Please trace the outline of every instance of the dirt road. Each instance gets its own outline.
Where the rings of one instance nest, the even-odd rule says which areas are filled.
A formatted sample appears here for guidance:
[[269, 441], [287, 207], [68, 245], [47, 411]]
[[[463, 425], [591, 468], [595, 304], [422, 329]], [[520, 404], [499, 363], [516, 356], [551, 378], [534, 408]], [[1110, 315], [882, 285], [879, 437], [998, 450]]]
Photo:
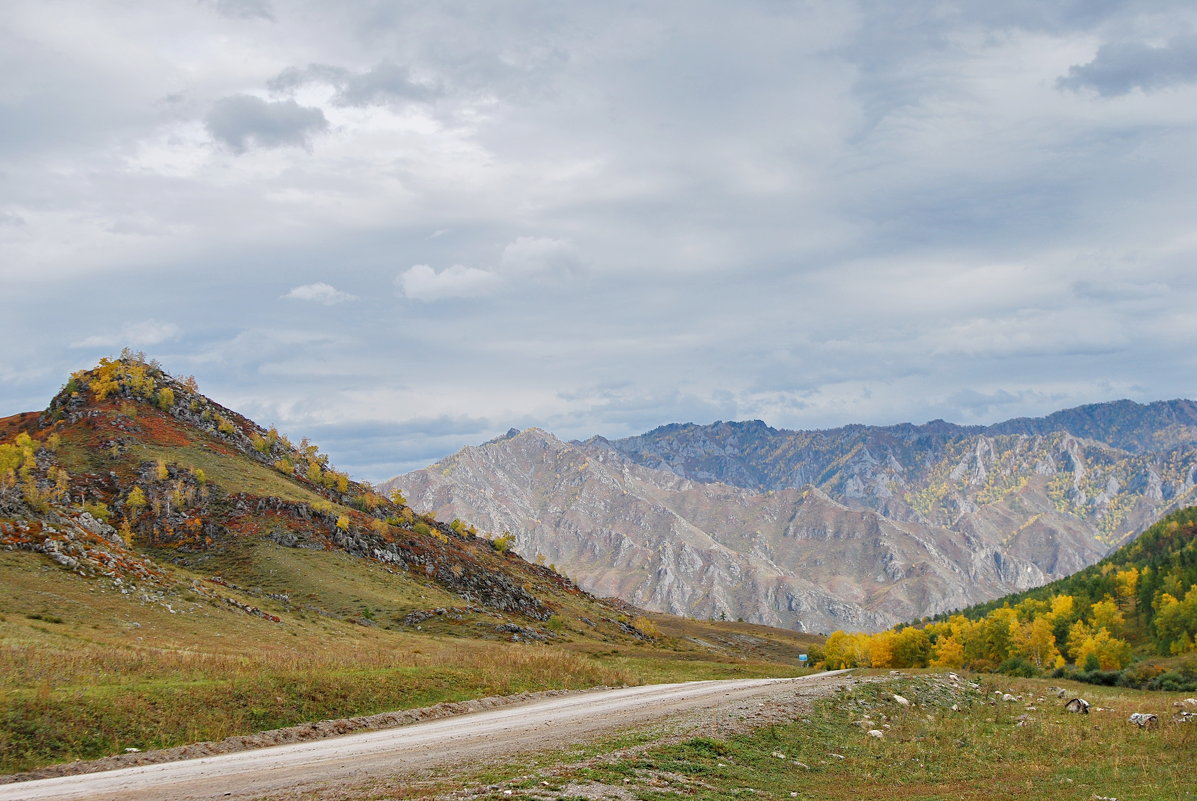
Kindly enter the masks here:
[[829, 691], [842, 682], [834, 671], [793, 679], [762, 679], [692, 682], [606, 690], [539, 701], [398, 728], [190, 760], [148, 765], [105, 772], [0, 785], [0, 801], [65, 801], [72, 798], [93, 801], [194, 801], [200, 799], [257, 799], [335, 783], [353, 784], [384, 775], [401, 775], [433, 768], [489, 760], [515, 753], [553, 749], [685, 712], [717, 707], [749, 698], [793, 690], [795, 685], [826, 684]]

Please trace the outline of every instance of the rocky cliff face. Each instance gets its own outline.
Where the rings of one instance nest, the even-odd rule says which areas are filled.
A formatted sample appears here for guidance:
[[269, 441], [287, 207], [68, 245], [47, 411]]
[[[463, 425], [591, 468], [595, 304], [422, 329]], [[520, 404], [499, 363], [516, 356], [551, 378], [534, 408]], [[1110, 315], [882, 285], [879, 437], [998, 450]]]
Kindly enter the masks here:
[[841, 628], [874, 629], [1045, 583], [1083, 568], [1172, 508], [1192, 503], [1197, 469], [1197, 406], [1185, 400], [1143, 406], [1125, 401], [980, 428], [943, 423], [798, 432], [775, 430], [760, 422], [672, 425], [626, 440], [564, 443], [536, 428], [465, 450], [435, 465], [388, 482], [404, 491], [413, 507], [514, 534], [519, 552], [553, 563], [593, 592], [621, 597], [641, 606], [703, 617], [731, 617], [813, 631]]

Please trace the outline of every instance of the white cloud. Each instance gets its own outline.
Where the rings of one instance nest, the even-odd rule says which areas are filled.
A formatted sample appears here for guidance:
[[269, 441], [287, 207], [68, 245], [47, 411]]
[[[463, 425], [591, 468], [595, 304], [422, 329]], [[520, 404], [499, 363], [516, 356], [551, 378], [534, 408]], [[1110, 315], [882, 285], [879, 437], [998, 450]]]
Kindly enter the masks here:
[[411, 267], [396, 278], [395, 283], [401, 294], [411, 299], [423, 301], [432, 301], [462, 297], [474, 297], [489, 294], [499, 287], [500, 279], [489, 271], [461, 265], [454, 265], [440, 272], [425, 264], [419, 264]]
[[140, 322], [124, 324], [118, 331], [96, 334], [72, 343], [71, 348], [84, 348], [130, 346], [150, 346], [176, 339], [182, 334], [177, 325], [151, 319]]
[[504, 275], [520, 278], [548, 275], [571, 277], [581, 273], [581, 260], [572, 243], [560, 239], [529, 237], [525, 236], [514, 240], [504, 248], [499, 265], [499, 271]]
[[505, 246], [494, 270], [456, 265], [439, 272], [425, 264], [414, 265], [396, 278], [395, 283], [402, 295], [415, 300], [430, 301], [461, 297], [474, 297], [492, 294], [509, 285], [535, 278], [541, 286], [545, 279], [564, 281], [578, 277], [584, 272], [581, 259], [572, 243], [564, 240], [523, 236], [516, 239]]
[[349, 301], [356, 300], [358, 296], [339, 290], [323, 281], [310, 284], [296, 286], [280, 297], [284, 299], [291, 299], [315, 302], [328, 306], [335, 305]]

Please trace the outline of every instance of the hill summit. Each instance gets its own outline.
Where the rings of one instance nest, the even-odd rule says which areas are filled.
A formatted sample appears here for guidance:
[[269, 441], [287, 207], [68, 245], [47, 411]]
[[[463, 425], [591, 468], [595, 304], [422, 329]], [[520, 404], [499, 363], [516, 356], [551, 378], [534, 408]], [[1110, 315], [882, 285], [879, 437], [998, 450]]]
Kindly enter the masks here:
[[[385, 495], [335, 469], [317, 447], [305, 440], [297, 444], [202, 395], [192, 379], [176, 379], [140, 355], [128, 353], [73, 375], [44, 411], [0, 419], [0, 548], [43, 553], [75, 574], [101, 579], [124, 595], [179, 611], [207, 601], [276, 623], [295, 614], [314, 613], [376, 626], [448, 628], [494, 639], [555, 639], [557, 631], [576, 627], [618, 638], [645, 638], [618, 611], [599, 602], [549, 567], [528, 563], [508, 549], [506, 540], [484, 538], [471, 526], [415, 513], [398, 493]], [[327, 581], [330, 564], [303, 558], [300, 553], [346, 555], [358, 561], [344, 579], [370, 585], [352, 588]]]

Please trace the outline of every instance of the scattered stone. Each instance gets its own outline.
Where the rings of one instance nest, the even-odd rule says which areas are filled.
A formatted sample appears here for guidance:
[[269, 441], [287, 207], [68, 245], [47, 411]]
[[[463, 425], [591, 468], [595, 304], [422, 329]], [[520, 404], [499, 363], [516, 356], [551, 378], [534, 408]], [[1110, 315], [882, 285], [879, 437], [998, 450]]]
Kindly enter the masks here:
[[1180, 701], [1174, 702], [1173, 706], [1186, 706], [1197, 707], [1197, 698], [1187, 698]]
[[954, 703], [950, 707], [952, 711], [960, 711], [959, 705]]
[[1015, 702], [1019, 700], [1017, 697], [1008, 693], [1002, 694], [1002, 700], [1005, 702]]
[[1079, 698], [1074, 698], [1067, 702], [1064, 707], [1066, 711], [1079, 714], [1090, 714], [1090, 705], [1086, 700]]
[[872, 729], [867, 732], [868, 736], [872, 737], [876, 739], [884, 739], [884, 732], [876, 729]]
[[125, 753], [140, 753], [141, 749], [134, 747], [129, 747], [125, 749]]
[[775, 758], [784, 760], [787, 759], [785, 754], [777, 751], [773, 751], [771, 755]]
[[894, 694], [892, 697], [895, 702], [902, 706], [910, 706], [910, 701], [904, 697], [898, 694]]
[[1174, 722], [1184, 723], [1197, 721], [1197, 712], [1180, 711], [1173, 718]]
[[847, 758], [843, 755], [837, 753], [829, 752], [829, 756], [835, 759], [844, 760]]
[[1137, 725], [1140, 729], [1149, 728], [1157, 728], [1159, 724], [1158, 716], [1148, 713], [1132, 713], [1128, 719], [1128, 722]]

